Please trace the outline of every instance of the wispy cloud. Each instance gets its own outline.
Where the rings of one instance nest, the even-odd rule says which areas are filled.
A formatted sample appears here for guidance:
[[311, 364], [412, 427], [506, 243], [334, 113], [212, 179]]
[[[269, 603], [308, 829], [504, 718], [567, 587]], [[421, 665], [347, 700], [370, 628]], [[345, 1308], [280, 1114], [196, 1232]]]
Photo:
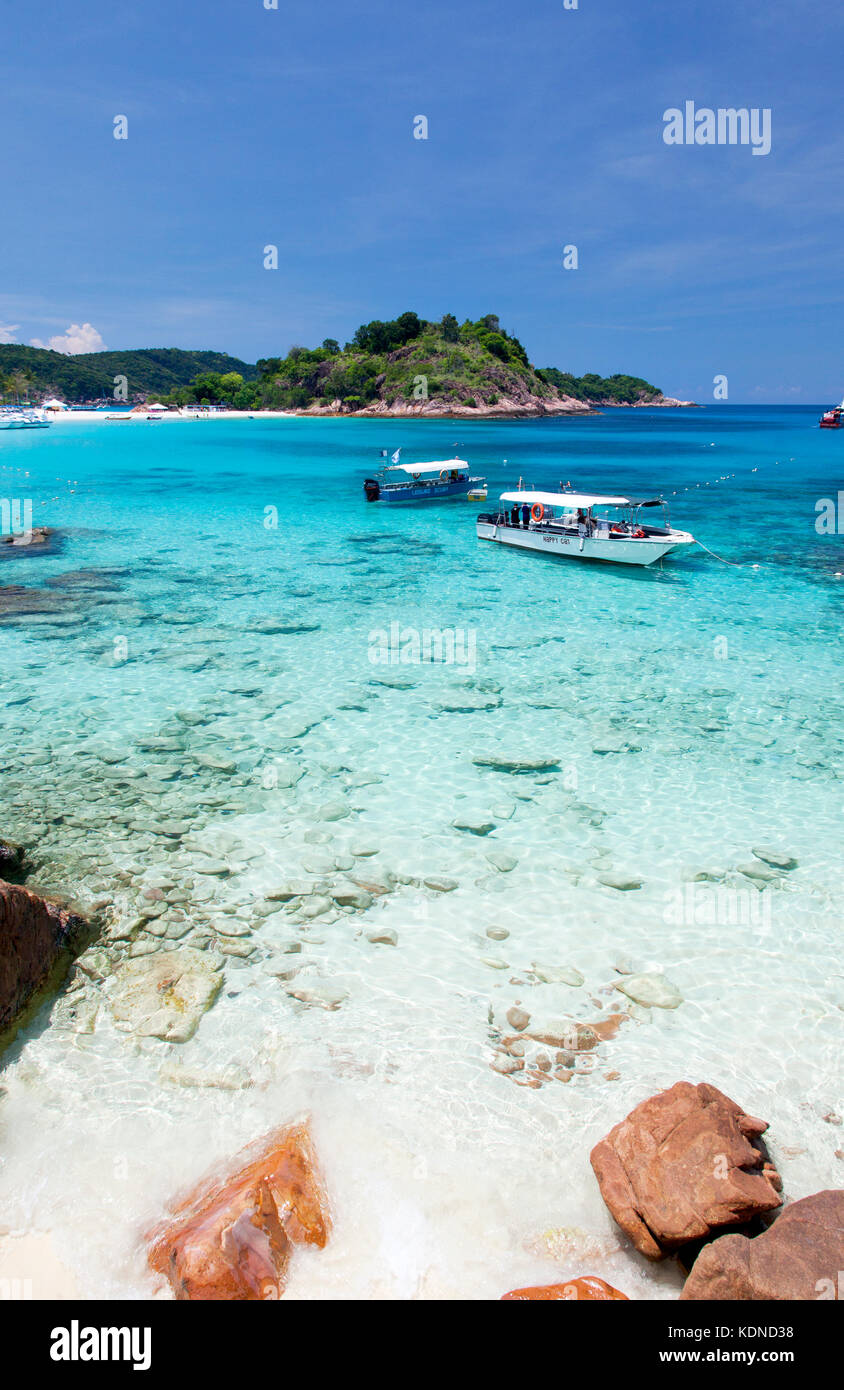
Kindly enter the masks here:
[[15, 343], [17, 340], [16, 336], [21, 325], [17, 325], [0, 323], [0, 343], [7, 344]]

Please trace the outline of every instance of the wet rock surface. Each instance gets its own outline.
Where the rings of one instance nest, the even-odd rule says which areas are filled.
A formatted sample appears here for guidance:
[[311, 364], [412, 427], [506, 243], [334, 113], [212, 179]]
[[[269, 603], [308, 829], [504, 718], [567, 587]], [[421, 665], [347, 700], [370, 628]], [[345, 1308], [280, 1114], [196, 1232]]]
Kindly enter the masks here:
[[582, 1276], [563, 1283], [521, 1288], [502, 1295], [501, 1301], [629, 1301], [627, 1296], [597, 1276]]
[[703, 1249], [693, 1266], [680, 1297], [684, 1301], [719, 1300], [801, 1301], [839, 1298], [838, 1272], [844, 1247], [844, 1189], [823, 1191], [789, 1205], [767, 1231], [751, 1239], [739, 1234], [721, 1236]]
[[781, 1206], [781, 1181], [758, 1141], [768, 1123], [750, 1116], [714, 1086], [679, 1081], [673, 1087], [640, 1104], [593, 1149], [590, 1159], [604, 1199], [614, 1219], [640, 1252], [655, 1260], [689, 1243], [746, 1223]]
[[27, 1006], [83, 945], [92, 935], [92, 928], [81, 916], [46, 900], [22, 886], [0, 881], [0, 1034], [11, 1028]]
[[228, 1175], [209, 1177], [174, 1208], [173, 1217], [151, 1233], [148, 1258], [151, 1269], [167, 1277], [177, 1300], [264, 1301], [282, 1297], [291, 1258], [296, 1245], [326, 1246], [330, 1229], [329, 1207], [307, 1125], [301, 1124], [273, 1131], [239, 1156]]

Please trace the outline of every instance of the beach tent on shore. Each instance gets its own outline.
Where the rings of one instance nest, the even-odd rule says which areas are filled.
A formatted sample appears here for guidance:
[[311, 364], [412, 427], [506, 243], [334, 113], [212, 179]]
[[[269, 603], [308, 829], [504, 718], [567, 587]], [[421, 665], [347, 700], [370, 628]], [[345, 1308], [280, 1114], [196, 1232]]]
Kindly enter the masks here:
[[42, 408], [46, 410], [59, 411], [63, 411], [68, 409], [68, 406], [63, 402], [55, 398], [46, 399], [42, 404]]

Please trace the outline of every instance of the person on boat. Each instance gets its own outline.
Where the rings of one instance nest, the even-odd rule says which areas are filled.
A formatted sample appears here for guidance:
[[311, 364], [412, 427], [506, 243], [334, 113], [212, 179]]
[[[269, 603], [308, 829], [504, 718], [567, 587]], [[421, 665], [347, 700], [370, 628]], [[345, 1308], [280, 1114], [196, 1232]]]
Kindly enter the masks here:
[[514, 503], [511, 509], [510, 520], [512, 526], [517, 527], [519, 524], [519, 511], [518, 504]]
[[530, 517], [530, 508], [526, 503], [521, 506], [521, 515], [522, 527], [528, 530]]

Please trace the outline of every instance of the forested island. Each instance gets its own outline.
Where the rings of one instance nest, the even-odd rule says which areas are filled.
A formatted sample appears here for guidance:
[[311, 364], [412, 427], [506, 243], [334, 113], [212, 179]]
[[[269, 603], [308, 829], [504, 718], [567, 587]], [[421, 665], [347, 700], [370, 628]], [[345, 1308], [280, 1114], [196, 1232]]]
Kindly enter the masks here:
[[37, 401], [56, 395], [70, 404], [114, 401], [116, 387], [124, 377], [127, 401], [158, 401], [172, 406], [223, 405], [236, 410], [279, 410], [314, 414], [458, 416], [531, 416], [591, 413], [596, 407], [685, 404], [665, 398], [659, 388], [639, 377], [617, 374], [606, 378], [593, 373], [579, 376], [551, 367], [536, 369], [519, 339], [506, 331], [494, 313], [460, 323], [452, 313], [433, 323], [408, 310], [393, 321], [374, 321], [360, 326], [349, 343], [327, 338], [316, 348], [293, 345], [284, 357], [261, 358], [254, 366], [223, 353], [149, 349], [69, 355], [15, 344], [0, 345], [0, 388], [5, 398]]

